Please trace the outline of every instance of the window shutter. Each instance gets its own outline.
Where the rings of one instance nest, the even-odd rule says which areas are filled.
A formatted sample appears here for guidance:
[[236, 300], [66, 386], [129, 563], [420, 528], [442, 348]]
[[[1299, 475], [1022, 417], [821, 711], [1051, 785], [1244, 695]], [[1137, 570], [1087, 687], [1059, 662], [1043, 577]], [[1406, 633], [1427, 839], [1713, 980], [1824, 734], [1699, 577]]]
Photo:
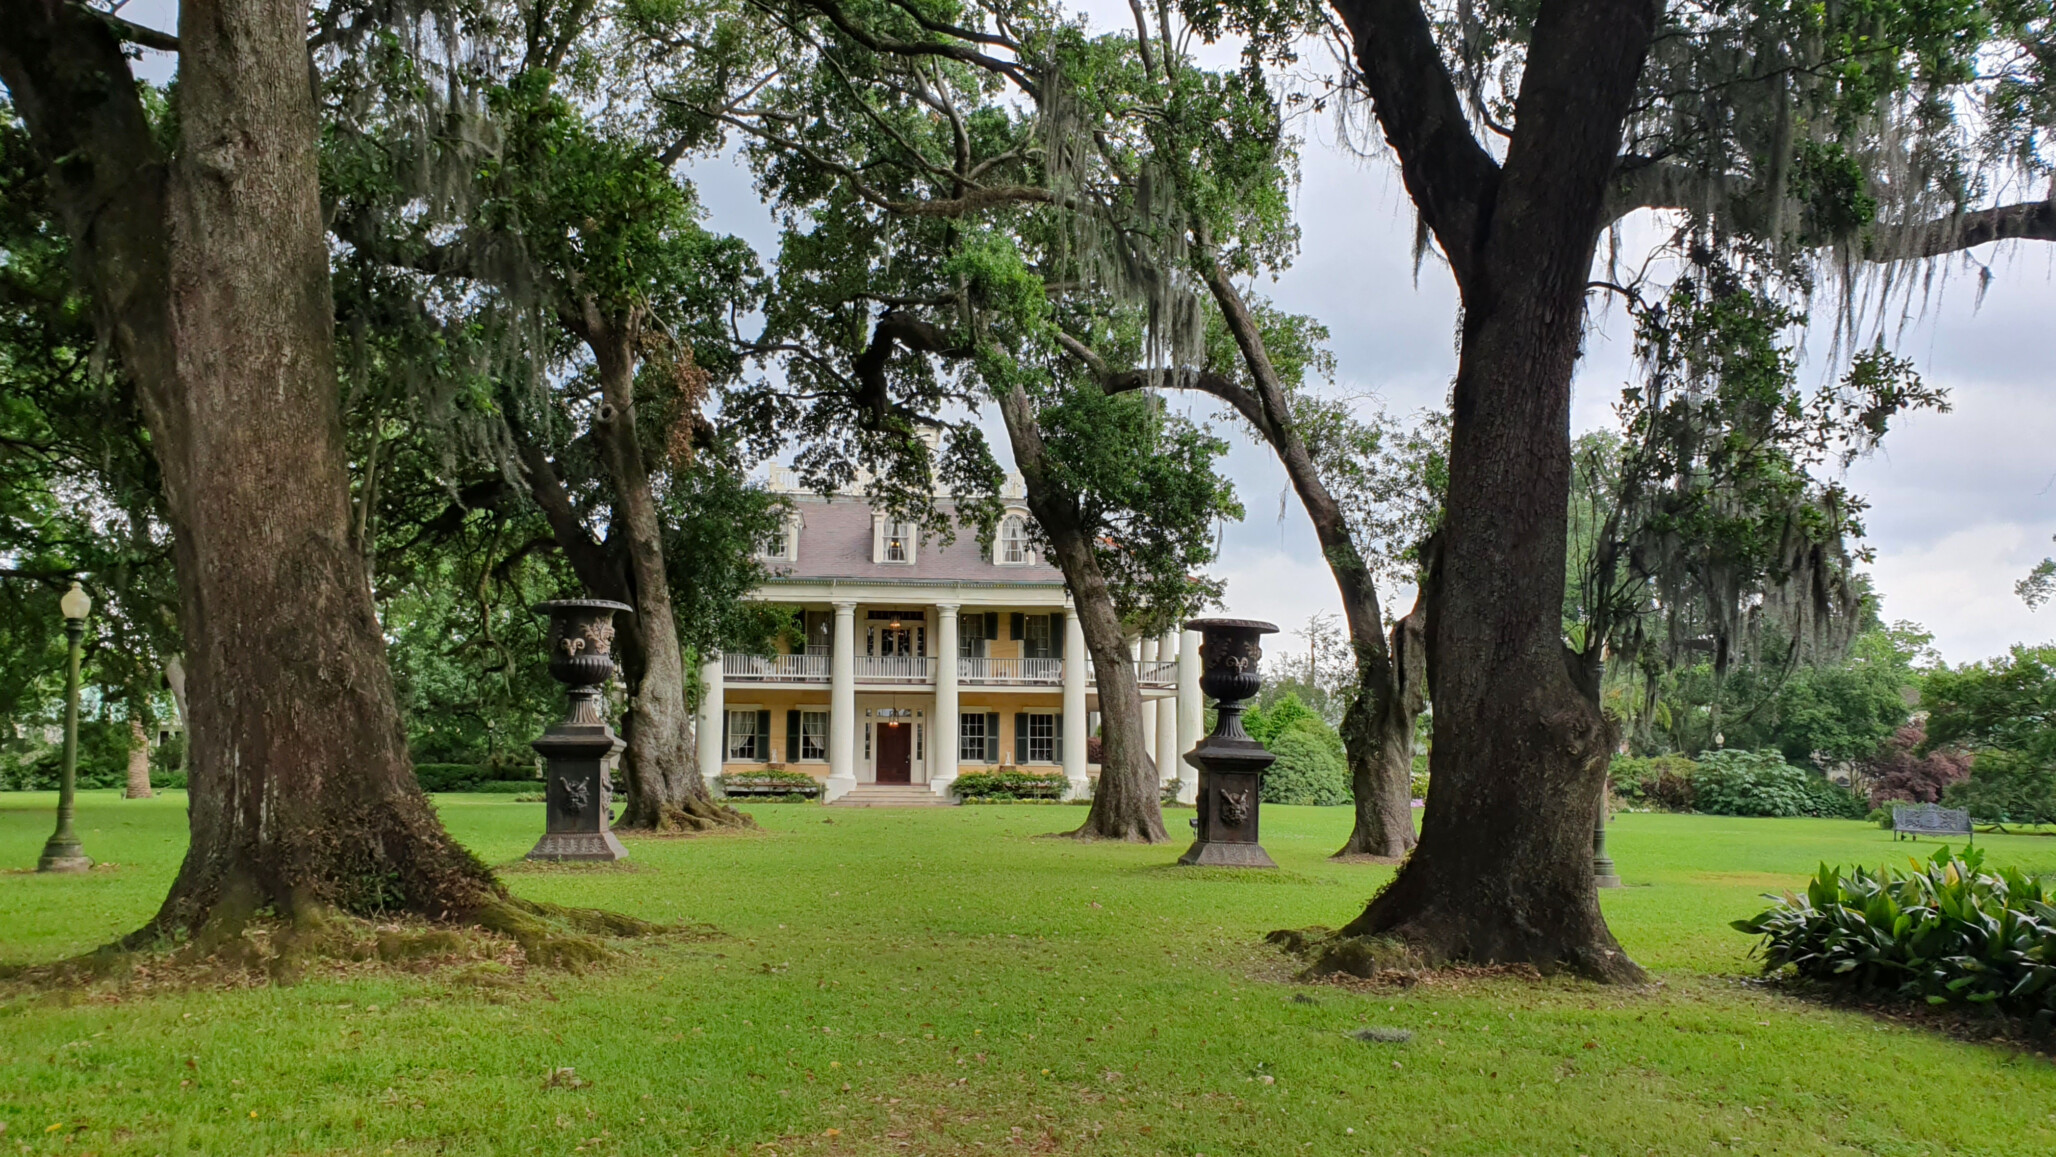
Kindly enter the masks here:
[[1053, 747], [1060, 763], [1062, 759], [1062, 749], [1064, 716], [1062, 712], [1057, 712], [1052, 716]]
[[1026, 763], [1028, 759], [1028, 736], [1027, 713], [1016, 713], [1014, 717], [1014, 755], [1016, 764]]
[[1018, 642], [1024, 638], [1024, 615], [1020, 612], [1012, 612], [1011, 617], [1010, 639]]
[[[729, 749], [729, 727], [728, 712], [724, 710], [721, 715], [721, 743], [719, 757], [717, 763], [725, 763]], [[716, 771], [720, 770], [717, 764]]]
[[754, 758], [767, 761], [771, 758], [771, 714], [769, 710], [758, 710], [757, 715], [757, 732], [754, 742]]
[[986, 715], [985, 762], [996, 765], [1000, 758], [1000, 714], [989, 711]]
[[1063, 616], [1059, 614], [1050, 614], [1049, 619], [1049, 634], [1051, 642], [1052, 657], [1059, 659], [1064, 658], [1066, 634]]
[[987, 641], [997, 641], [999, 637], [999, 629], [1000, 615], [997, 611], [985, 614], [986, 637]]
[[801, 712], [795, 708], [787, 711], [787, 728], [786, 761], [791, 764], [799, 762], [801, 755]]

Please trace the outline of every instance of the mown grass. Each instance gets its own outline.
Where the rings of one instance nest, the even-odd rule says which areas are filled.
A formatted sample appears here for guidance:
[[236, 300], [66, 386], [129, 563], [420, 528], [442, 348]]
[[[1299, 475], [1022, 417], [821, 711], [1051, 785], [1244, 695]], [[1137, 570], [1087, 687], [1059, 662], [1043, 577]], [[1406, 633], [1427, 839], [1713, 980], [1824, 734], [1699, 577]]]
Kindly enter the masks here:
[[[1363, 992], [1296, 984], [1260, 938], [1269, 929], [1347, 920], [1391, 870], [1326, 862], [1349, 822], [1346, 809], [1266, 808], [1266, 844], [1282, 870], [1241, 875], [1169, 867], [1179, 848], [1082, 845], [1033, 837], [1078, 823], [1074, 807], [994, 807], [900, 812], [757, 806], [765, 835], [630, 841], [629, 867], [509, 870], [520, 896], [720, 926], [722, 939], [641, 944], [619, 963], [588, 974], [392, 973], [241, 990], [0, 994], [0, 1148], [49, 1153], [597, 1153], [1573, 1154], [1706, 1153], [2044, 1154], [2056, 1151], [2056, 1068], [2034, 1055], [1816, 1005], [1749, 982], [1748, 941], [1725, 922], [1758, 910], [1761, 891], [1798, 885], [1819, 861], [1876, 863], [1927, 850], [1854, 822], [1631, 815], [1618, 818], [1611, 848], [1631, 886], [1604, 898], [1619, 939], [1660, 981], [1645, 991], [1613, 991], [1574, 981], [1469, 980]], [[128, 803], [94, 791], [80, 813], [88, 852], [118, 865], [79, 879], [0, 874], [0, 961], [42, 961], [93, 947], [147, 919], [183, 852], [182, 799]], [[485, 796], [440, 797], [450, 828], [491, 863], [513, 862], [534, 842], [541, 808]], [[0, 863], [29, 868], [49, 828], [49, 795], [0, 796]], [[1995, 861], [2056, 872], [2056, 839], [1980, 836]], [[1365, 1044], [1345, 1034], [1364, 1026], [1412, 1030], [1406, 1044]], [[546, 1087], [563, 1066], [582, 1083]]]

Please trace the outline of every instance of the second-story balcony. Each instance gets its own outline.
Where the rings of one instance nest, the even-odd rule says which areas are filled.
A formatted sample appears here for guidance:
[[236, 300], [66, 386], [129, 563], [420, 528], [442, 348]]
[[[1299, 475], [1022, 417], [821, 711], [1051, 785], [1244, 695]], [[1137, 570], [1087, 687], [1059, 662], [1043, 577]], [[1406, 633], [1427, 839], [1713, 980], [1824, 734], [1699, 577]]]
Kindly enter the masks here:
[[1001, 658], [963, 657], [958, 659], [958, 679], [960, 683], [982, 685], [1061, 685], [1063, 660], [1052, 658]]
[[907, 655], [888, 656], [860, 656], [855, 659], [855, 677], [858, 683], [927, 683], [933, 680], [935, 660], [927, 657]]
[[[802, 683], [825, 684], [832, 682], [832, 660], [828, 654], [753, 655], [729, 653], [722, 656], [723, 678], [727, 683]], [[1065, 661], [1054, 658], [1003, 658], [961, 657], [956, 660], [958, 682], [963, 685], [987, 686], [1061, 687]], [[857, 656], [854, 661], [855, 681], [865, 684], [931, 684], [935, 679], [937, 659], [918, 656]], [[1152, 691], [1176, 687], [1177, 660], [1146, 660], [1135, 664], [1139, 685]], [[1087, 684], [1096, 684], [1096, 670], [1087, 663]]]
[[767, 656], [724, 653], [722, 659], [724, 681], [733, 683], [756, 682], [793, 682], [826, 683], [831, 679], [830, 657], [826, 654], [782, 655]]

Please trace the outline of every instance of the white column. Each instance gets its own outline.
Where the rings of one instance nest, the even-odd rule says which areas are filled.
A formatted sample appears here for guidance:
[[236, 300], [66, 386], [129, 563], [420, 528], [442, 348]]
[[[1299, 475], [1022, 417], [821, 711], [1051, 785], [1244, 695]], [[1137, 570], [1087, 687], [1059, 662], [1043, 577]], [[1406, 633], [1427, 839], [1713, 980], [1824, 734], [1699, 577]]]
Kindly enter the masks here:
[[[1178, 706], [1175, 697], [1156, 701], [1156, 749], [1159, 753], [1158, 766], [1163, 782], [1172, 783], [1178, 781], [1183, 749], [1179, 743]], [[1178, 644], [1177, 631], [1166, 631], [1159, 644], [1158, 654], [1159, 660], [1170, 660], [1176, 657]]]
[[936, 675], [936, 694], [930, 741], [929, 778], [930, 788], [939, 796], [949, 798], [951, 784], [958, 774], [958, 648], [958, 604], [938, 604]]
[[1176, 746], [1179, 756], [1177, 763], [1179, 778], [1178, 800], [1193, 804], [1198, 798], [1198, 771], [1183, 757], [1200, 742], [1203, 723], [1203, 700], [1199, 685], [1201, 668], [1199, 652], [1202, 637], [1197, 631], [1183, 631], [1178, 656], [1177, 679]]
[[[1064, 774], [1069, 781], [1071, 798], [1082, 798], [1090, 794], [1087, 758], [1087, 731], [1089, 723], [1086, 702], [1086, 672], [1089, 659], [1076, 609], [1066, 606], [1064, 649], [1062, 664], [1062, 695], [1063, 727], [1061, 757]], [[1016, 736], [1017, 751], [1025, 749], [1025, 737]]]
[[705, 779], [721, 774], [723, 761], [722, 743], [724, 706], [723, 666], [720, 654], [715, 651], [703, 664], [701, 673], [704, 689], [697, 721], [697, 753], [700, 772]]
[[856, 755], [855, 654], [854, 602], [838, 602], [834, 604], [835, 615], [833, 649], [831, 661], [831, 694], [829, 738], [829, 777], [824, 789], [824, 802], [835, 800], [856, 786]]
[[[1161, 765], [1159, 753], [1157, 722], [1159, 713], [1157, 700], [1145, 697], [1142, 701], [1142, 720], [1146, 754]], [[1158, 642], [1153, 638], [1142, 638], [1138, 647], [1138, 679], [1142, 668], [1142, 664], [1152, 662], [1157, 658]]]

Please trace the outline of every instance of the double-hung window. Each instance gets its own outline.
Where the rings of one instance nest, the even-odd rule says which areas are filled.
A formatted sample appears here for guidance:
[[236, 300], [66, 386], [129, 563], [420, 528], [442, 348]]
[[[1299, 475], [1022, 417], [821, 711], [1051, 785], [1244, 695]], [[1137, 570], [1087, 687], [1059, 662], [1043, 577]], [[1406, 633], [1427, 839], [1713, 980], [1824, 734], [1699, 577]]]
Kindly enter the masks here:
[[1027, 533], [1025, 520], [1018, 516], [1009, 516], [1001, 523], [999, 562], [1008, 565], [1021, 565], [1029, 562]]
[[883, 526], [883, 562], [905, 563], [912, 561], [913, 545], [913, 526], [904, 522], [888, 521]]
[[988, 716], [980, 711], [962, 714], [959, 720], [959, 760], [969, 762], [984, 762], [987, 758], [987, 732]]
[[761, 733], [760, 726], [761, 713], [754, 709], [727, 711], [727, 759], [733, 761], [763, 761], [769, 758], [769, 737]]
[[1027, 732], [1021, 739], [1021, 749], [1022, 763], [1053, 763], [1058, 761], [1058, 741], [1056, 729], [1056, 715], [1048, 713], [1028, 713], [1025, 717]]
[[827, 759], [827, 738], [829, 726], [829, 712], [813, 710], [802, 710], [800, 714], [800, 737], [798, 759], [805, 761], [821, 761]]

